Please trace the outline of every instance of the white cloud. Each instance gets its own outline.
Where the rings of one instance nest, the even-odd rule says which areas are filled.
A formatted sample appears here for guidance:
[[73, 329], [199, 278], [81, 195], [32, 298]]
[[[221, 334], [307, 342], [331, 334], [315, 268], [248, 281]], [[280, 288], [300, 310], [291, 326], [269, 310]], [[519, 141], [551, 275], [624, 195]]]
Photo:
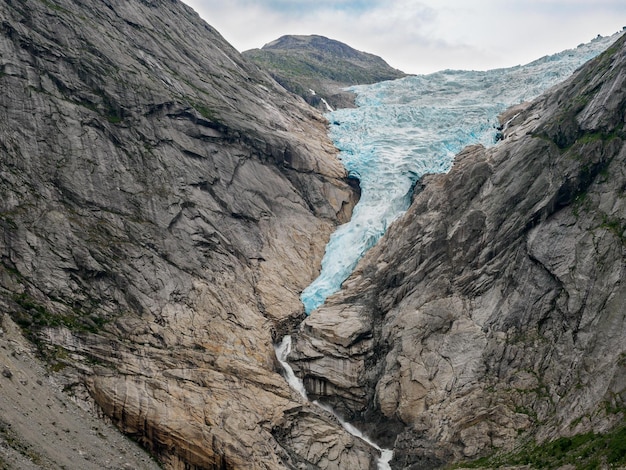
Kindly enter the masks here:
[[[500, 1], [490, 0], [461, 1], [457, 0], [346, 0], [342, 1], [308, 0], [286, 2], [285, 0], [258, 1], [246, 0], [184, 0], [240, 51], [259, 47], [285, 34], [320, 34], [346, 43], [354, 48], [379, 55], [393, 66], [410, 73], [426, 73], [447, 68], [482, 69], [510, 66], [529, 62], [544, 55], [560, 51], [590, 40], [598, 34], [608, 35], [620, 30], [626, 23], [626, 2], [607, 0], [523, 0]], [[288, 2], [293, 8], [283, 8]]]

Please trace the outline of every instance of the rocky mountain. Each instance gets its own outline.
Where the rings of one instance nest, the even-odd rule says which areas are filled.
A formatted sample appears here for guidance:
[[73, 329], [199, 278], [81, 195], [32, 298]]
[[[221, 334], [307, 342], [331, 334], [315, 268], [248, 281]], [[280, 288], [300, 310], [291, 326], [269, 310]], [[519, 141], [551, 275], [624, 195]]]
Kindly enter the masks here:
[[[298, 294], [316, 276], [329, 233], [349, 218], [360, 192], [338, 161], [323, 117], [239, 54], [189, 8], [176, 0], [5, 0], [0, 9], [0, 468], [155, 468], [156, 463], [108, 425], [112, 424], [146, 449], [167, 469], [374, 469], [378, 451], [345, 431], [335, 416], [305, 401], [285, 383], [274, 352], [274, 342], [305, 318]], [[362, 261], [343, 289], [300, 325], [291, 359], [313, 397], [325, 401], [346, 417], [359, 421], [378, 442], [395, 449], [392, 468], [433, 468], [454, 461], [521, 449], [554, 440], [561, 450], [588, 433], [623, 432], [626, 389], [625, 193], [626, 47], [624, 39], [552, 92], [503, 116], [502, 142], [490, 149], [475, 146], [462, 151], [450, 173], [422, 180], [409, 210]], [[606, 446], [603, 463], [624, 464], [624, 448]], [[350, 55], [340, 45], [334, 55]]]
[[348, 86], [373, 83], [400, 78], [407, 76], [402, 72], [391, 67], [380, 57], [364, 52], [358, 51], [343, 43], [319, 35], [303, 36], [287, 35], [267, 44], [260, 49], [254, 49], [242, 52], [243, 56], [269, 72], [273, 78], [288, 90], [303, 97], [308, 103], [324, 112], [328, 111], [327, 104], [334, 108], [354, 107], [354, 94], [342, 90]]
[[[503, 115], [502, 141], [490, 148], [472, 146], [459, 153], [449, 174], [428, 176], [420, 182], [409, 210], [366, 255], [341, 290], [302, 323], [289, 360], [302, 378], [311, 397], [330, 404], [348, 419], [360, 421], [378, 441], [395, 450], [392, 468], [431, 469], [456, 461], [499, 455], [482, 463], [500, 468], [508, 463], [531, 464], [531, 468], [557, 468], [556, 458], [578, 443], [600, 436], [619, 436], [589, 446], [577, 456], [572, 467], [626, 464], [626, 449], [623, 444], [626, 403], [626, 114], [626, 37], [622, 36], [609, 50], [580, 69], [573, 77], [533, 102], [516, 107]], [[551, 445], [551, 461], [537, 459], [540, 445]]]
[[[16, 402], [31, 387], [62, 387], [77, 403], [100, 414], [155, 455], [168, 468], [368, 468], [376, 451], [345, 432], [334, 417], [303, 402], [281, 377], [273, 348], [274, 339], [303, 316], [298, 293], [315, 277], [329, 233], [349, 216], [358, 196], [358, 186], [348, 179], [335, 154], [323, 117], [240, 56], [221, 36], [181, 2], [168, 0], [8, 0], [0, 3], [0, 329], [8, 354], [0, 381], [1, 391], [0, 410], [17, 410], [10, 432], [0, 428], [0, 463], [30, 462], [26, 468], [121, 468], [92, 454], [77, 454], [84, 441], [59, 438], [65, 433], [55, 425], [71, 418], [60, 405], [54, 409], [27, 399]], [[26, 370], [33, 355], [18, 336], [16, 323], [48, 362], [46, 376]], [[141, 456], [126, 464], [133, 468], [150, 468]], [[73, 434], [80, 426], [76, 420], [65, 428]], [[122, 452], [111, 440], [109, 453]]]

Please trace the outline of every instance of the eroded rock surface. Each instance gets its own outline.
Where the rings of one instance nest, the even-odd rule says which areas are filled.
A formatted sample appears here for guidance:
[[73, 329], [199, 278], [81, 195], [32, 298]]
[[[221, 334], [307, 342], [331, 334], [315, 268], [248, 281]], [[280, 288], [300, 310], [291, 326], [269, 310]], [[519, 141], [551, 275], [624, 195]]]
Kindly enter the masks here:
[[83, 409], [62, 390], [63, 386], [38, 359], [36, 350], [30, 342], [22, 336], [19, 327], [3, 312], [0, 316], [0, 367], [2, 371], [0, 378], [0, 469], [45, 469], [78, 468], [87, 470], [118, 469], [159, 470], [160, 466], [142, 449], [135, 443], [121, 435], [116, 428]]
[[39, 344], [55, 370], [63, 369], [65, 385], [78, 399], [99, 407], [117, 426], [153, 452], [170, 468], [368, 468], [375, 456], [368, 446], [346, 434], [333, 417], [317, 413], [292, 392], [279, 373], [272, 344], [277, 335], [303, 316], [298, 294], [315, 277], [329, 233], [349, 216], [357, 197], [327, 137], [325, 119], [247, 62], [190, 9], [178, 1], [105, 0], [12, 0], [0, 3], [0, 306]]
[[364, 420], [382, 442], [395, 443], [394, 468], [434, 468], [452, 460], [475, 457], [513, 446], [518, 438], [535, 437], [540, 440], [589, 431], [604, 431], [624, 421], [626, 390], [626, 261], [626, 48], [623, 36], [610, 50], [581, 69], [570, 80], [520, 110], [504, 131], [504, 141], [489, 150], [477, 145], [459, 154], [449, 174], [425, 177], [408, 212], [363, 259], [341, 290], [308, 317], [295, 337], [291, 359], [312, 397], [327, 401], [349, 417]]

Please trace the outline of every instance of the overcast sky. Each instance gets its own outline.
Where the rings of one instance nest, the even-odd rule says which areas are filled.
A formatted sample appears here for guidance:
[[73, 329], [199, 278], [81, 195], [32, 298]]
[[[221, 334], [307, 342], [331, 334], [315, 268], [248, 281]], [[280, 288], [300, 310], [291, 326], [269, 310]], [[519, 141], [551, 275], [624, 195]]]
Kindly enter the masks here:
[[317, 34], [341, 41], [357, 49], [379, 55], [392, 66], [408, 73], [428, 73], [448, 68], [481, 70], [525, 64], [543, 56], [574, 47], [599, 35], [607, 36], [621, 30], [626, 24], [626, 0], [335, 0], [182, 0], [197, 11], [201, 17], [214, 27], [239, 51], [260, 47], [285, 34]]

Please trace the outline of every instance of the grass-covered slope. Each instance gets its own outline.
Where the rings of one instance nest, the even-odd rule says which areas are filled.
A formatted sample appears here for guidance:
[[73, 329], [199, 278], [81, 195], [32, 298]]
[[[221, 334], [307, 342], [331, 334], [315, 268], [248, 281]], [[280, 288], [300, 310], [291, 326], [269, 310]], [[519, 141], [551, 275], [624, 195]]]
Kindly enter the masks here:
[[598, 434], [590, 432], [569, 437], [564, 437], [539, 445], [530, 442], [511, 452], [482, 458], [468, 464], [457, 465], [450, 468], [461, 469], [485, 469], [509, 467], [538, 468], [542, 469], [555, 468], [567, 468], [573, 470], [593, 470], [605, 468], [614, 469], [626, 468], [626, 425], [605, 434]]

